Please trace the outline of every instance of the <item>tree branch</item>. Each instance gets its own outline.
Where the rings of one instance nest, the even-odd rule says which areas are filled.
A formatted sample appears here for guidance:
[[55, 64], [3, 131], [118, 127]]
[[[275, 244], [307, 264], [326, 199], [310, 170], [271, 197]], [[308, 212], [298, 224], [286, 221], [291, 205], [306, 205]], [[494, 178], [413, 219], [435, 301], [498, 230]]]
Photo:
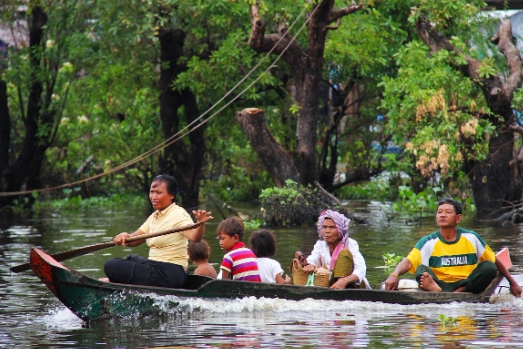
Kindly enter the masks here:
[[417, 27], [418, 33], [422, 39], [429, 47], [431, 49], [431, 53], [434, 54], [441, 50], [446, 50], [450, 52], [454, 52], [459, 55], [465, 58], [467, 64], [454, 64], [455, 68], [462, 72], [465, 75], [473, 79], [480, 79], [478, 70], [480, 63], [476, 60], [470, 57], [450, 43], [442, 34], [435, 32], [432, 26], [422, 15], [417, 22]]
[[251, 31], [248, 43], [251, 48], [260, 53], [272, 51], [275, 54], [280, 54], [286, 50], [282, 57], [288, 64], [291, 69], [305, 54], [297, 42], [286, 29], [279, 27], [279, 34], [269, 34], [265, 35], [266, 24], [259, 13], [259, 8], [257, 4], [253, 5], [250, 5], [251, 19]]
[[356, 12], [365, 7], [366, 6], [362, 4], [356, 5], [357, 4], [352, 4], [352, 5], [342, 8], [338, 10], [331, 10], [328, 15], [328, 19], [329, 23], [336, 21], [341, 18], [350, 14]]
[[507, 80], [503, 85], [505, 92], [511, 101], [514, 91], [520, 87], [522, 83], [522, 77], [521, 58], [518, 50], [513, 43], [512, 40], [513, 39], [511, 23], [509, 19], [502, 21], [496, 37], [495, 37], [490, 40], [497, 45], [500, 51], [506, 56], [510, 74]]
[[318, 181], [314, 181], [314, 183], [318, 189], [333, 201], [337, 204], [338, 204], [340, 208], [344, 207], [344, 206], [340, 200], [323, 188]]
[[504, 20], [496, 37], [491, 40], [499, 45], [497, 46], [507, 59], [510, 72], [510, 76], [504, 84], [499, 77], [495, 75], [487, 77], [480, 77], [480, 62], [467, 55], [449, 42], [444, 36], [439, 33], [435, 32], [433, 27], [424, 17], [420, 17], [417, 23], [418, 32], [423, 41], [430, 47], [432, 53], [442, 50], [453, 52], [463, 57], [467, 63], [463, 64], [453, 63], [454, 68], [460, 71], [465, 75], [479, 82], [478, 86], [482, 89], [489, 106], [494, 113], [500, 113], [505, 114], [506, 109], [510, 107], [513, 94], [516, 89], [520, 87], [522, 83], [521, 68], [521, 60], [518, 52], [512, 42], [512, 35], [511, 24], [509, 20]]
[[335, 30], [339, 28], [339, 24], [341, 23], [341, 19], [339, 18], [338, 18], [335, 25], [330, 26], [326, 26], [326, 29], [329, 30]]
[[334, 191], [341, 188], [346, 185], [355, 181], [368, 180], [372, 177], [382, 172], [382, 170], [381, 169], [369, 170], [365, 169], [363, 170], [358, 169], [346, 174], [346, 180], [342, 182], [333, 185], [331, 189]]
[[518, 125], [509, 125], [510, 129], [515, 132], [520, 134], [523, 135], [523, 127], [522, 127]]

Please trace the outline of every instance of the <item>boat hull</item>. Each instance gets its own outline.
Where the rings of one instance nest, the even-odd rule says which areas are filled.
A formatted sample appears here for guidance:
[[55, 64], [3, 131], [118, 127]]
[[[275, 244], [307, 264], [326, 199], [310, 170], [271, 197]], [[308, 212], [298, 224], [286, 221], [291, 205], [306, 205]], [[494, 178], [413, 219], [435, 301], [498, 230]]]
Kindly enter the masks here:
[[[225, 280], [215, 280], [196, 275], [189, 275], [188, 288], [180, 289], [164, 288], [148, 286], [130, 285], [103, 282], [66, 267], [41, 250], [33, 248], [30, 254], [31, 268], [60, 301], [82, 320], [93, 320], [107, 317], [157, 313], [162, 312], [154, 300], [160, 296], [235, 299], [244, 297], [273, 298], [292, 300], [310, 299], [344, 301], [365, 301], [391, 303], [406, 305], [412, 304], [464, 302], [487, 302], [503, 278], [499, 275], [482, 294], [474, 294], [466, 292], [429, 292], [412, 290], [406, 291], [394, 291], [357, 289], [335, 290], [327, 288]], [[176, 302], [172, 300], [172, 305], [177, 306]]]

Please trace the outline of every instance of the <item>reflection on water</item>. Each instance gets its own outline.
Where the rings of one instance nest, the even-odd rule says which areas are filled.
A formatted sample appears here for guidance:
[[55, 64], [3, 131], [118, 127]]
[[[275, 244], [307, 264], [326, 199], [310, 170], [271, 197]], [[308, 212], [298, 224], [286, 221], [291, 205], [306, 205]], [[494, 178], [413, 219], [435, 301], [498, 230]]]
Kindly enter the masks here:
[[[322, 348], [357, 348], [361, 347], [382, 348], [420, 348], [435, 347], [460, 348], [517, 347], [523, 343], [523, 336], [519, 330], [523, 302], [507, 296], [500, 297], [501, 303], [472, 305], [461, 304], [401, 306], [367, 302], [299, 301], [288, 301], [248, 298], [234, 301], [226, 300], [177, 299], [170, 297], [169, 301], [180, 303], [180, 309], [172, 309], [157, 316], [120, 318], [84, 323], [56, 303], [33, 320], [32, 326], [46, 332], [45, 336], [31, 338], [33, 344], [50, 345], [55, 342], [78, 346], [165, 348], [171, 346], [198, 348], [228, 348], [249, 347], [282, 348], [299, 347]], [[440, 318], [441, 313], [454, 320], [445, 325]], [[166, 299], [158, 299], [159, 304], [166, 304]]]
[[[133, 347], [152, 348], [408, 348], [517, 348], [523, 346], [523, 301], [505, 293], [494, 297], [491, 304], [463, 304], [406, 306], [367, 302], [303, 301], [246, 298], [239, 300], [209, 300], [151, 296], [160, 312], [153, 316], [133, 316], [84, 323], [57, 301], [30, 271], [19, 274], [10, 274], [9, 267], [26, 261], [30, 247], [36, 245], [51, 253], [59, 252], [109, 240], [119, 232], [136, 229], [146, 217], [146, 212], [91, 212], [64, 215], [42, 215], [37, 219], [13, 223], [0, 232], [0, 348], [28, 347], [123, 348]], [[352, 210], [369, 218], [369, 226], [351, 226], [351, 234], [358, 242], [367, 262], [370, 283], [378, 285], [390, 271], [378, 268], [384, 264], [380, 254], [387, 252], [405, 255], [420, 237], [435, 230], [434, 219], [423, 218], [423, 226], [407, 226], [404, 219], [395, 219], [388, 227], [379, 203], [351, 203]], [[468, 217], [461, 226], [477, 230], [495, 249], [508, 245], [515, 267], [516, 279], [523, 285], [523, 240], [520, 227], [481, 224]], [[314, 228], [302, 229], [283, 229], [277, 231], [278, 249], [276, 257], [285, 269], [289, 265], [295, 250], [310, 251], [318, 235]], [[63, 263], [94, 277], [102, 276], [101, 266], [107, 258], [128, 254], [132, 249], [113, 248], [69, 260]], [[216, 223], [207, 227], [206, 237], [213, 250], [211, 262], [219, 264], [222, 254], [215, 238]], [[141, 246], [131, 251], [145, 256], [148, 248]]]

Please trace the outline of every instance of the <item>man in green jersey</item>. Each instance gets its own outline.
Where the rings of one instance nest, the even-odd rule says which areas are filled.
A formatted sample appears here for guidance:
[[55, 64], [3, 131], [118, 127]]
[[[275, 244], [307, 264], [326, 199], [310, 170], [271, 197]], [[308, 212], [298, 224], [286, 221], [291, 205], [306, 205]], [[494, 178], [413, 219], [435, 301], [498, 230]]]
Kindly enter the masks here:
[[467, 292], [480, 293], [485, 290], [495, 277], [498, 271], [509, 281], [511, 293], [517, 297], [521, 296], [522, 292], [521, 288], [502, 263], [498, 260], [491, 249], [476, 232], [456, 227], [462, 218], [462, 207], [460, 203], [451, 199], [443, 199], [438, 204], [438, 209], [436, 215], [436, 222], [440, 229], [439, 230], [420, 239], [408, 256], [397, 265], [394, 271], [385, 282], [385, 289], [394, 290], [398, 285], [398, 277], [408, 271], [414, 274], [419, 284], [419, 289], [436, 292]]

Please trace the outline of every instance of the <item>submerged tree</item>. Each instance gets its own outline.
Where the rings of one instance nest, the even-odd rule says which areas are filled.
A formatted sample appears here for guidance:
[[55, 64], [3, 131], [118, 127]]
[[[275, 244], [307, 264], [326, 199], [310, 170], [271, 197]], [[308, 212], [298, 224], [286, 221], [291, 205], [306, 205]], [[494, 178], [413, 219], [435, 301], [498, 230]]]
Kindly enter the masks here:
[[[278, 26], [278, 32], [273, 34], [265, 34], [267, 25], [263, 18], [258, 0], [250, 4], [251, 19], [252, 23], [249, 45], [258, 52], [271, 52], [276, 55], [281, 55], [288, 67], [289, 74], [286, 88], [288, 94], [291, 98], [298, 119], [297, 134], [298, 141], [296, 158], [297, 162], [296, 168], [297, 172], [288, 174], [289, 178], [295, 180], [299, 178], [299, 182], [304, 185], [312, 184], [319, 179], [317, 147], [317, 138], [320, 85], [324, 68], [324, 53], [328, 31], [338, 28], [333, 23], [340, 21], [343, 17], [360, 10], [365, 6], [353, 4], [336, 10], [334, 0], [324, 0], [310, 3], [307, 16], [307, 29], [306, 42], [302, 45], [298, 39], [288, 32], [287, 24], [283, 21]], [[273, 154], [266, 154], [274, 158], [276, 166], [287, 167], [288, 159], [279, 159]], [[243, 120], [244, 129], [248, 130], [247, 120]], [[282, 168], [280, 172], [287, 171]], [[276, 182], [281, 184], [281, 179]]]

